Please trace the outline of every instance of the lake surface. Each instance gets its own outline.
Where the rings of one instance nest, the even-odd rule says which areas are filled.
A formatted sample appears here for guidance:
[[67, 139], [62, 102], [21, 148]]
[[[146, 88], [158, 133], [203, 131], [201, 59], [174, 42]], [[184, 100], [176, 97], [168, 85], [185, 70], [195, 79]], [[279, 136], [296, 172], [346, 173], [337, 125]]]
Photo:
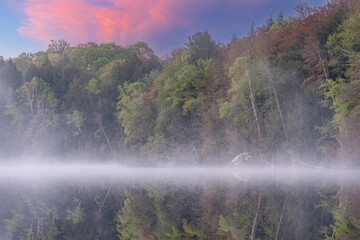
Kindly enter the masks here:
[[[360, 171], [356, 169], [267, 168], [209, 167], [148, 167], [144, 168], [126, 167], [119, 165], [49, 164], [13, 165], [9, 164], [0, 166], [0, 239], [230, 239], [330, 239], [337, 226], [349, 228], [349, 235], [345, 237], [357, 236], [358, 230], [352, 222], [359, 221]], [[339, 213], [347, 217], [347, 222], [339, 218]]]

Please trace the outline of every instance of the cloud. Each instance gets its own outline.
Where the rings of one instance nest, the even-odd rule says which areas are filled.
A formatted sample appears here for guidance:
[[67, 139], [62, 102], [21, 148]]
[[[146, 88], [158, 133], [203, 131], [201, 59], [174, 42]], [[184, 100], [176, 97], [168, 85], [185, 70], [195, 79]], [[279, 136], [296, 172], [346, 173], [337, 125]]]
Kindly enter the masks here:
[[119, 44], [126, 45], [138, 41], [145, 41], [153, 36], [157, 34], [161, 34], [178, 27], [183, 28], [191, 25], [198, 15], [204, 14], [210, 9], [216, 9], [220, 11], [222, 7], [229, 9], [235, 8], [255, 7], [271, 0], [255, 0], [251, 1], [245, 0], [226, 0], [222, 1], [216, 0], [25, 0], [20, 4], [24, 17], [18, 31], [21, 35], [48, 43], [52, 39], [65, 39], [73, 43], [82, 43], [91, 41], [98, 42], [115, 42]]
[[126, 44], [137, 39], [146, 39], [150, 34], [162, 32], [175, 25], [181, 25], [182, 21], [180, 15], [176, 13], [188, 0], [182, 1], [180, 5], [174, 1], [164, 0], [110, 0], [106, 1], [86, 0], [25, 0], [21, 5], [26, 18], [18, 30], [21, 35], [31, 38], [47, 42], [51, 39], [64, 38], [76, 43], [89, 41], [102, 42], [114, 41], [120, 43]]

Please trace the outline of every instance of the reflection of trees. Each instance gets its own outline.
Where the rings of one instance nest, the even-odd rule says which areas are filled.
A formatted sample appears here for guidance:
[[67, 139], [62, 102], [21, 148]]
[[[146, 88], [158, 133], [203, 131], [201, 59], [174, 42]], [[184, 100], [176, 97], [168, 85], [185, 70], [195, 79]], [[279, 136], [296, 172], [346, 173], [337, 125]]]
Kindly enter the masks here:
[[187, 239], [317, 239], [336, 236], [342, 239], [357, 239], [359, 235], [359, 205], [357, 198], [360, 189], [355, 185], [324, 183], [316, 185], [301, 183], [294, 185], [280, 185], [265, 183], [252, 184], [248, 182], [236, 183], [223, 183], [203, 180], [199, 184], [188, 186], [163, 183], [125, 186], [114, 184], [101, 213], [97, 212], [107, 188], [58, 186], [50, 188], [34, 188], [9, 192], [1, 187], [2, 203], [0, 210], [0, 215], [3, 219], [4, 226], [0, 228], [0, 233], [12, 239], [116, 239]]

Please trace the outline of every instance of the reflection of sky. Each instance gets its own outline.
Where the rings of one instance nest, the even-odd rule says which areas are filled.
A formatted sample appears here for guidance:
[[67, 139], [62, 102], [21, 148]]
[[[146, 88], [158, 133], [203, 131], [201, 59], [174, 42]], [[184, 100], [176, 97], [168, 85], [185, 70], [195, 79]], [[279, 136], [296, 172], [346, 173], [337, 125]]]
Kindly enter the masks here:
[[[74, 0], [18, 0], [12, 1], [0, 1], [0, 19], [2, 23], [0, 30], [0, 55], [7, 57], [13, 57], [24, 51], [33, 52], [46, 48], [48, 42], [52, 39], [65, 39], [73, 44], [83, 43], [89, 41], [100, 42], [114, 42], [125, 46], [140, 41], [146, 41], [161, 56], [175, 48], [184, 45], [188, 37], [196, 32], [207, 29], [216, 41], [229, 42], [233, 35], [242, 36], [246, 34], [252, 22], [255, 22], [257, 26], [261, 26], [271, 14], [276, 18], [279, 12], [283, 11], [285, 17], [296, 14], [294, 9], [299, 1], [295, 0], [226, 0], [222, 1], [208, 0]], [[324, 4], [327, 0], [308, 0], [309, 6]]]

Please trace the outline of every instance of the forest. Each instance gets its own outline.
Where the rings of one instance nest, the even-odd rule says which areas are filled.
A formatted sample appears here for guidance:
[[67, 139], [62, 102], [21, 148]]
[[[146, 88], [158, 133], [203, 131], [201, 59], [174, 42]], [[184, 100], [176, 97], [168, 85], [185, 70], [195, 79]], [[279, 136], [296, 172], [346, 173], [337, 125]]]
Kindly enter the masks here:
[[[285, 18], [281, 12], [275, 19], [271, 15], [261, 27], [250, 26], [246, 36], [234, 36], [229, 44], [214, 41], [207, 30], [189, 36], [187, 42], [160, 59], [146, 43], [140, 42], [125, 47], [112, 43], [88, 43], [72, 46], [64, 40], [52, 40], [46, 51], [27, 53], [8, 59], [0, 58], [0, 158], [2, 162], [30, 161], [36, 158], [70, 162], [74, 160], [114, 162], [128, 166], [218, 166], [229, 165], [232, 159], [240, 154], [250, 156], [243, 165], [277, 167], [281, 166], [358, 168], [360, 164], [360, 6], [359, 0], [333, 0], [321, 7], [312, 8], [300, 3], [296, 8], [297, 16]], [[18, 191], [11, 191], [12, 185], [0, 184], [0, 239], [245, 239], [360, 239], [359, 184], [342, 184], [320, 183], [315, 186], [300, 185], [296, 188], [268, 185], [258, 187], [231, 185], [224, 187], [210, 181], [203, 181], [191, 189], [163, 184], [125, 185], [113, 187], [105, 204], [98, 210], [109, 187], [104, 183], [100, 188], [67, 185], [41, 189], [31, 186]]]

